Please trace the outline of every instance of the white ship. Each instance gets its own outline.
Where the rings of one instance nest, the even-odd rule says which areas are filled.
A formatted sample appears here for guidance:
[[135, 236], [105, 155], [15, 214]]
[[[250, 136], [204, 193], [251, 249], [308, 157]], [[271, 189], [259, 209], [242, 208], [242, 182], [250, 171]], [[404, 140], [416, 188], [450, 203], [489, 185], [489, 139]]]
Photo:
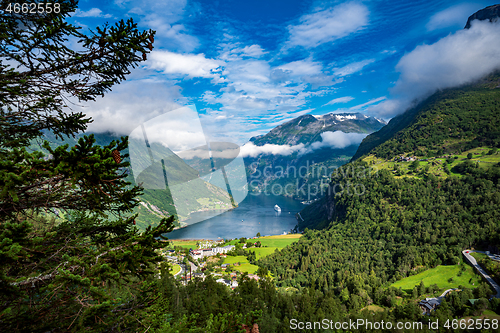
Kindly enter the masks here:
[[281, 208], [276, 204], [274, 207], [274, 210], [277, 212], [281, 212]]

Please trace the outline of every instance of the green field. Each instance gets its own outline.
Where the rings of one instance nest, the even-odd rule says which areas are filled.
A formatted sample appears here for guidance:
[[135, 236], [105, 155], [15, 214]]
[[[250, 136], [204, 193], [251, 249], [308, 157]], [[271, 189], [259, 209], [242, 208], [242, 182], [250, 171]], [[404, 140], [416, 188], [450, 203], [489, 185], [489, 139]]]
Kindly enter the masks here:
[[254, 274], [257, 272], [258, 266], [250, 264], [251, 263], [244, 263], [239, 266], [235, 266], [234, 269], [239, 271], [243, 273], [246, 272], [250, 274]]
[[224, 263], [227, 264], [234, 264], [239, 262], [241, 264], [238, 266], [234, 266], [234, 269], [239, 271], [243, 273], [248, 272], [249, 274], [253, 274], [257, 271], [258, 267], [258, 266], [250, 264], [245, 256], [229, 256], [224, 259]]
[[[459, 265], [451, 265], [447, 266], [439, 266], [409, 277], [407, 277], [390, 285], [396, 288], [401, 288], [407, 292], [411, 292], [416, 285], [423, 281], [425, 286], [429, 286], [436, 283], [440, 288], [445, 289], [455, 288], [461, 285], [470, 288], [475, 288], [482, 281], [480, 276], [476, 274], [471, 266], [466, 265], [466, 269], [461, 276], [457, 276], [460, 270]], [[448, 282], [449, 278], [453, 278], [453, 282]], [[472, 279], [471, 283], [468, 282]]]
[[484, 310], [482, 313], [481, 317], [485, 318], [484, 317], [492, 319], [500, 319], [500, 315], [491, 310]]
[[[429, 161], [420, 161], [418, 168], [415, 170], [410, 170], [411, 162], [396, 162], [392, 160], [386, 160], [373, 155], [369, 155], [362, 160], [366, 162], [375, 170], [387, 169], [392, 171], [396, 174], [396, 178], [405, 177], [414, 177], [421, 178], [422, 176], [421, 172], [428, 166], [429, 166], [428, 174], [432, 174], [439, 177], [448, 177], [443, 168], [445, 164], [451, 175], [460, 177], [463, 176], [450, 170], [457, 164], [467, 161], [468, 152], [472, 154], [471, 162], [478, 162], [479, 168], [486, 169], [500, 162], [500, 155], [498, 152], [492, 155], [486, 155], [491, 148], [489, 147], [479, 147], [457, 154], [452, 154], [453, 162], [450, 164], [446, 163], [446, 158], [429, 158], [417, 156], [417, 159], [426, 159]], [[399, 172], [395, 172], [395, 168], [399, 169]]]
[[478, 261], [482, 259], [486, 259], [491, 260], [487, 255], [483, 253], [471, 252], [470, 255], [476, 259]]
[[298, 241], [298, 239], [303, 235], [301, 234], [290, 234], [286, 235], [282, 235], [270, 236], [262, 237], [258, 238], [258, 242], [259, 240], [263, 246], [283, 248], [293, 243]]
[[253, 251], [254, 251], [256, 255], [256, 259], [261, 259], [259, 258], [264, 257], [271, 254], [275, 252], [276, 249], [281, 249], [277, 247], [265, 247], [257, 248], [253, 247], [248, 250]]
[[174, 275], [181, 271], [181, 267], [177, 264], [174, 264], [172, 267], [171, 273], [173, 274], [171, 275]]
[[[260, 248], [252, 247], [247, 250], [255, 252], [257, 260], [273, 253], [278, 249], [279, 250], [297, 241], [302, 235], [300, 234], [288, 234], [290, 235], [285, 235], [267, 236], [258, 238], [262, 245]], [[242, 272], [247, 272], [251, 274], [256, 273], [258, 266], [250, 264], [245, 256], [228, 256], [224, 261], [224, 263], [233, 264], [237, 262], [241, 262], [241, 266], [235, 266], [235, 270], [236, 269]], [[233, 244], [239, 243], [239, 240], [234, 240], [228, 243]], [[252, 240], [252, 241], [256, 242], [258, 239]]]
[[[265, 236], [254, 239], [250, 238], [251, 239], [246, 240], [254, 242], [260, 241], [263, 247], [265, 246], [272, 247], [283, 248], [297, 241], [303, 234], [288, 234], [286, 235], [281, 235]], [[239, 239], [234, 239], [226, 244], [234, 245], [239, 243]]]
[[182, 247], [188, 249], [192, 248], [195, 249], [197, 248], [196, 243], [200, 241], [198, 240], [169, 240], [171, 247], [176, 246]]
[[243, 263], [248, 263], [248, 261], [246, 257], [244, 256], [228, 256], [224, 259], [224, 263], [227, 264], [233, 264], [238, 262]]

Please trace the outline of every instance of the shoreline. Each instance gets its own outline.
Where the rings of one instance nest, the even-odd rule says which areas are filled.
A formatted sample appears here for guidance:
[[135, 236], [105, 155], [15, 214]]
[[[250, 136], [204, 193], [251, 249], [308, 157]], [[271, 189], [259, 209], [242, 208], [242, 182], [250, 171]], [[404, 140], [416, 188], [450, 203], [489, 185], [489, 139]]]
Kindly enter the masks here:
[[[206, 209], [194, 211], [189, 213], [189, 217], [183, 220], [179, 220], [179, 223], [185, 223], [185, 221], [187, 221], [191, 218], [191, 214], [195, 213], [204, 212], [210, 212], [223, 211], [219, 214], [215, 215], [209, 218], [211, 218], [217, 216], [221, 214], [232, 210], [238, 207], [237, 205], [236, 207], [234, 207], [226, 209]], [[190, 224], [183, 225], [176, 227], [174, 227], [173, 231], [181, 229], [202, 221], [200, 221]]]
[[[288, 233], [285, 235], [282, 234], [268, 235], [257, 237], [255, 239], [273, 237], [295, 238], [291, 236], [294, 235], [302, 235], [302, 232], [299, 232], [295, 233]], [[184, 242], [203, 241], [213, 241], [215, 240], [213, 239], [169, 239], [166, 241]], [[221, 238], [217, 240], [214, 241], [224, 241], [224, 240], [225, 239]], [[253, 237], [249, 237], [251, 238], [246, 238], [249, 239], [254, 239]], [[233, 240], [235, 239], [230, 239]]]

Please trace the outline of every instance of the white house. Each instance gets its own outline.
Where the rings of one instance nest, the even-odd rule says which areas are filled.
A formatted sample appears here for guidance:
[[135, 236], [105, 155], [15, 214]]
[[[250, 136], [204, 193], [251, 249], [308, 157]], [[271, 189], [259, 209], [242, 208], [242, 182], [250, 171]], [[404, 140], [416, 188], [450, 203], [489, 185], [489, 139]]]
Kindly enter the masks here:
[[215, 254], [222, 253], [227, 253], [235, 248], [235, 246], [233, 245], [229, 245], [222, 247], [218, 247], [212, 248], [212, 250]]
[[191, 254], [192, 258], [196, 260], [197, 259], [201, 259], [203, 256], [201, 251], [195, 250], [190, 252], [192, 253]]

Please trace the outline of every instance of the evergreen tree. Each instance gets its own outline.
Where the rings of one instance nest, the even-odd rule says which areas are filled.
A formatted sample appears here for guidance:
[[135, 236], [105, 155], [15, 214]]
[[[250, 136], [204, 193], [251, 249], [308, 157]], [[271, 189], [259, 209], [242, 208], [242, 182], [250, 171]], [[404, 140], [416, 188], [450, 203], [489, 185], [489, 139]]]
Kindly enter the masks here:
[[414, 299], [418, 298], [419, 294], [418, 293], [417, 287], [414, 287], [412, 293], [412, 298]]
[[[77, 9], [77, 1], [51, 1], [58, 10], [33, 14], [6, 12], [9, 2], [1, 2], [0, 21], [0, 260], [0, 331], [57, 331], [80, 330], [115, 331], [134, 330], [140, 324], [135, 317], [136, 311], [149, 303], [149, 279], [156, 271], [155, 265], [160, 259], [155, 250], [166, 245], [158, 239], [170, 228], [173, 219], [163, 220], [159, 226], [140, 234], [133, 224], [132, 210], [137, 204], [142, 189], [125, 181], [128, 155], [122, 153], [127, 147], [127, 138], [114, 141], [103, 147], [96, 146], [92, 135], [82, 137], [74, 147], [64, 146], [52, 149], [46, 141], [41, 144], [51, 154], [46, 156], [40, 151], [31, 151], [27, 148], [33, 141], [42, 139], [44, 132], [49, 131], [61, 139], [83, 132], [91, 120], [81, 113], [68, 112], [68, 101], [91, 101], [109, 91], [112, 86], [124, 80], [130, 69], [143, 60], [152, 48], [154, 31], [138, 31], [132, 19], [100, 28], [86, 35], [77, 27], [67, 22], [67, 17]], [[54, 209], [65, 215], [63, 221], [52, 217]], [[78, 50], [70, 49], [68, 39], [78, 41]], [[17, 1], [22, 4], [36, 3], [32, 1]]]

